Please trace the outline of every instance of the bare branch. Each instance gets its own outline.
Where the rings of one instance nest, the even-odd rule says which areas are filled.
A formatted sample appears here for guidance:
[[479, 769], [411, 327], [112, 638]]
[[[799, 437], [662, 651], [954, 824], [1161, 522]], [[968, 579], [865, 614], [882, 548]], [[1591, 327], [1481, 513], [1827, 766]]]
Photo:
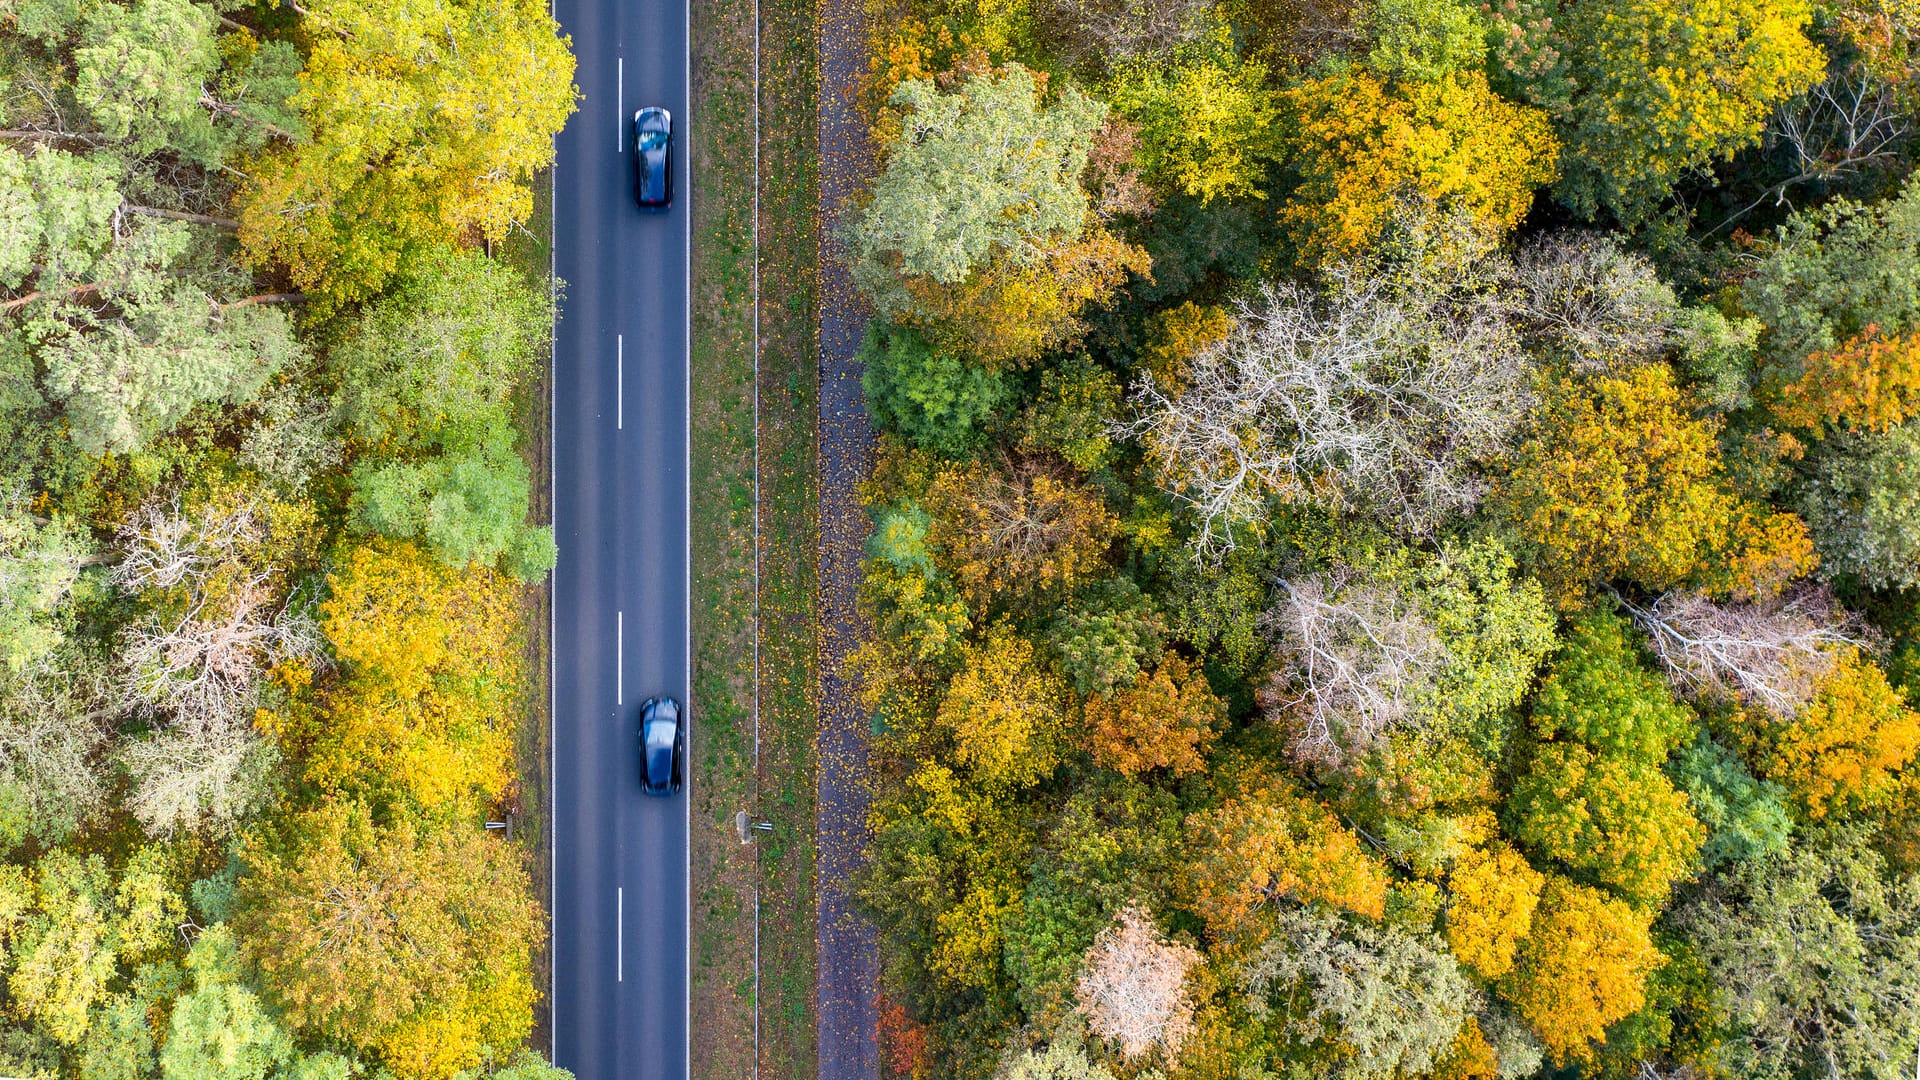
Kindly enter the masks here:
[[1130, 1059], [1140, 1057], [1159, 1046], [1171, 1061], [1193, 1027], [1193, 1005], [1186, 990], [1187, 974], [1203, 960], [1195, 949], [1163, 939], [1147, 913], [1136, 903], [1120, 910], [1114, 923], [1101, 933], [1086, 955], [1076, 997], [1092, 1031], [1119, 1044], [1122, 1055]]
[[1820, 680], [1834, 667], [1836, 650], [1867, 644], [1864, 626], [1837, 603], [1825, 586], [1804, 585], [1767, 604], [1721, 604], [1700, 595], [1668, 592], [1644, 607], [1620, 597], [1622, 606], [1647, 635], [1652, 649], [1676, 691], [1691, 698], [1731, 702], [1764, 709], [1789, 719], [1812, 698]]

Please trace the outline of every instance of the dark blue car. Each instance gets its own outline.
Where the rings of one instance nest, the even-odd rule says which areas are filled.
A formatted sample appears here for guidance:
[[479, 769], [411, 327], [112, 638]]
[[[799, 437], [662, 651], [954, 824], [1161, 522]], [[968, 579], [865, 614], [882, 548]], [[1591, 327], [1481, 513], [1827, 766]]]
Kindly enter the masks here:
[[681, 706], [674, 698], [662, 696], [648, 699], [641, 708], [640, 739], [640, 753], [643, 790], [647, 795], [668, 796], [679, 792], [682, 787], [684, 748], [684, 735]]
[[635, 199], [644, 210], [663, 211], [670, 207], [672, 199], [672, 118], [668, 110], [658, 107], [648, 107], [637, 111], [632, 119], [634, 148], [633, 159]]

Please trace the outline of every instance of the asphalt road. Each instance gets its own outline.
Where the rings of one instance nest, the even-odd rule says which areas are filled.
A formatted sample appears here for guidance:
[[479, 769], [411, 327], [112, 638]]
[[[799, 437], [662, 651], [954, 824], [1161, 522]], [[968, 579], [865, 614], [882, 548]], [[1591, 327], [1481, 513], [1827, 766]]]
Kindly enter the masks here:
[[[553, 587], [553, 1059], [582, 1080], [681, 1080], [688, 1076], [688, 797], [648, 798], [639, 791], [638, 709], [650, 695], [671, 694], [691, 707], [690, 753], [697, 753], [698, 703], [688, 701], [688, 206], [687, 13], [683, 0], [554, 0], [554, 13], [573, 43], [583, 101], [556, 141], [553, 269], [565, 285], [554, 350], [553, 429], [554, 526], [559, 552]], [[663, 105], [674, 115], [675, 206], [664, 215], [643, 214], [632, 201], [630, 117], [637, 107]]]

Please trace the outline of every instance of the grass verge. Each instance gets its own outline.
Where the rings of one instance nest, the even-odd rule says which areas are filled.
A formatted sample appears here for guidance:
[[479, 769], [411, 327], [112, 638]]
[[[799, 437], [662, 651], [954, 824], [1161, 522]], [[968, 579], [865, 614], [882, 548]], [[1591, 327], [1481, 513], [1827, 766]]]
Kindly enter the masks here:
[[[546, 916], [548, 936], [534, 957], [535, 981], [540, 993], [529, 1043], [544, 1053], [551, 1044], [550, 1017], [551, 975], [551, 912], [546, 910], [551, 896], [550, 796], [551, 640], [551, 578], [523, 589], [527, 699], [515, 737], [517, 783], [504, 809], [511, 824], [512, 839], [526, 850], [533, 889]], [[523, 438], [522, 453], [533, 479], [530, 510], [534, 522], [552, 521], [551, 432], [552, 364], [543, 364], [541, 378], [516, 401], [518, 421]], [[551, 286], [552, 173], [547, 171], [534, 181], [535, 208], [524, 231], [517, 231], [493, 249], [492, 256], [517, 270], [531, 284], [542, 291]]]
[[[694, 0], [693, 295], [693, 555], [695, 762], [693, 821], [693, 1072], [698, 1078], [737, 1080], [754, 1075], [807, 1079], [814, 1075], [812, 765], [815, 690], [813, 421], [816, 365], [812, 324], [815, 181], [812, 3], [764, 0], [757, 7], [763, 44], [760, 93], [760, 351], [757, 387], [754, 350], [755, 4], [750, 0]], [[740, 810], [775, 827], [743, 846], [733, 820]], [[759, 898], [758, 1028], [755, 1024], [755, 891]], [[755, 487], [755, 389], [759, 392], [758, 492]]]

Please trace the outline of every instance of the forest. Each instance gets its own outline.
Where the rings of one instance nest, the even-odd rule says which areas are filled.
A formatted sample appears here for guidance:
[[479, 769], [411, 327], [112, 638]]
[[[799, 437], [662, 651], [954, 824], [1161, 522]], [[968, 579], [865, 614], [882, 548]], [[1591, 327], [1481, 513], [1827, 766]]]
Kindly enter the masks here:
[[858, 895], [880, 934], [883, 1068], [902, 1080], [1223, 1080], [1578, 1077], [1661, 1080], [1912, 1077], [1920, 1056], [1920, 181], [1913, 181], [1920, 5], [1903, 0], [867, 0], [869, 69], [860, 89], [877, 165], [840, 236], [875, 319], [861, 349], [868, 409], [880, 432], [860, 599], [874, 636], [856, 657], [875, 731], [870, 845]]
[[515, 264], [553, 137], [574, 107], [573, 57], [543, 3], [532, 0], [0, 0], [0, 1075], [88, 1080], [562, 1080], [531, 1051], [546, 925], [527, 842], [486, 826], [520, 806], [520, 736], [535, 672], [528, 589], [555, 560], [551, 531], [530, 524], [529, 407], [539, 388], [554, 303], [544, 268]]

